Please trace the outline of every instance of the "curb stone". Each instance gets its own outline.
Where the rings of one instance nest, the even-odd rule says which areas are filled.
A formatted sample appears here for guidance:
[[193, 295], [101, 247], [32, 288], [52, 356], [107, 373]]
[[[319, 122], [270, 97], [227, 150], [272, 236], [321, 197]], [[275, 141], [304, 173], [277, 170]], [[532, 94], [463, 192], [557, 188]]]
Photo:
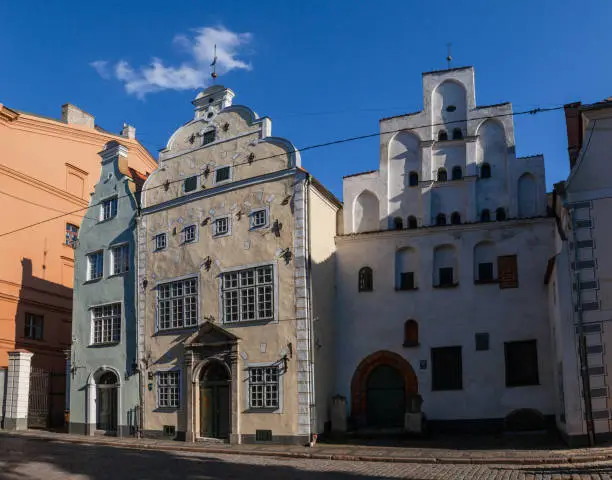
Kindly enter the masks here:
[[302, 458], [320, 460], [374, 462], [411, 464], [437, 464], [520, 465], [543, 465], [579, 464], [606, 461], [612, 460], [612, 454], [565, 456], [517, 457], [493, 457], [489, 458], [481, 456], [435, 457], [399, 457], [341, 454], [330, 454], [272, 451], [241, 450], [230, 447], [225, 448], [211, 447], [197, 447], [173, 445], [142, 444], [104, 440], [93, 441], [77, 438], [69, 438], [65, 436], [60, 438], [44, 435], [37, 435], [30, 432], [23, 433], [1, 432], [8, 436], [19, 436], [38, 441], [49, 442], [69, 443], [93, 446], [98, 445], [110, 447], [138, 450], [169, 451], [197, 453], [204, 453], [284, 458]]

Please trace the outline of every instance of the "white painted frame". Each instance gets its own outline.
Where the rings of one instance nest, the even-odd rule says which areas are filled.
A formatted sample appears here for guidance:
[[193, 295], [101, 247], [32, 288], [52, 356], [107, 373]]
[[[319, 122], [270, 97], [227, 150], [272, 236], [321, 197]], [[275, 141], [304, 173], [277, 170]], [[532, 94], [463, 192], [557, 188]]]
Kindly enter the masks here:
[[[99, 217], [98, 222], [104, 222], [112, 220], [114, 218], [116, 218], [119, 212], [119, 208], [118, 195], [114, 194], [100, 200], [98, 203], [99, 207]], [[107, 218], [104, 218], [104, 209], [106, 202], [111, 202], [109, 201], [116, 200], [116, 209], [115, 214]]]
[[[187, 330], [197, 328], [201, 323], [201, 315], [202, 283], [198, 272], [162, 280], [157, 282], [154, 287], [155, 291], [155, 334], [163, 334], [167, 332], [171, 332]], [[197, 321], [196, 325], [165, 329], [160, 329], [159, 306], [159, 286], [165, 284], [192, 278], [195, 278], [198, 283], [197, 289], [198, 293], [197, 306], [198, 310], [196, 313]]]
[[118, 379], [117, 388], [117, 436], [121, 436], [121, 425], [123, 403], [122, 398], [123, 384], [122, 377], [117, 369], [108, 365], [102, 365], [90, 373], [87, 380], [86, 411], [86, 421], [89, 426], [89, 435], [93, 436], [95, 433], [97, 421], [97, 391], [95, 377], [98, 372], [102, 373], [106, 371], [110, 371], [114, 373]]
[[[155, 371], [155, 401], [156, 409], [167, 411], [174, 410], [180, 410], [182, 407], [183, 396], [182, 383], [183, 377], [182, 370], [177, 366], [165, 369], [162, 369]], [[159, 402], [159, 373], [173, 373], [178, 372], [178, 406], [161, 406]]]
[[[109, 245], [108, 249], [109, 253], [109, 273], [108, 277], [119, 276], [128, 273], [129, 271], [130, 246], [130, 241], [122, 242], [115, 244]], [[113, 249], [121, 247], [125, 247], [123, 246], [127, 246], [128, 250], [128, 269], [124, 271], [120, 272], [114, 272], [114, 263], [115, 255]]]
[[[276, 414], [284, 412], [284, 381], [285, 373], [282, 368], [282, 362], [252, 362], [254, 363], [245, 362], [246, 378], [247, 382], [243, 403], [244, 401], [244, 413], [262, 413], [267, 414], [269, 413]], [[262, 368], [271, 367], [275, 365], [278, 369], [278, 408], [272, 408], [258, 407], [252, 408], [250, 402], [250, 368]]]
[[[212, 234], [213, 238], [219, 238], [232, 235], [232, 216], [228, 214], [229, 215], [220, 215], [212, 218]], [[216, 221], [223, 218], [227, 219], [228, 225], [227, 232], [221, 234], [217, 233]]]
[[[152, 242], [153, 240], [153, 252], [160, 252], [166, 250], [168, 247], [168, 233], [166, 232], [160, 232], [158, 233], [153, 235]], [[157, 248], [157, 238], [163, 236], [165, 240], [164, 239], [165, 246], [162, 248]]]
[[[213, 173], [213, 184], [216, 185], [222, 185], [231, 182], [233, 179], [233, 166], [231, 165], [219, 165], [214, 168]], [[228, 179], [220, 181], [217, 181], [217, 171], [228, 167], [229, 171], [229, 175]]]
[[[112, 347], [121, 344], [123, 341], [126, 330], [124, 321], [125, 317], [125, 307], [123, 301], [115, 301], [111, 302], [106, 302], [99, 304], [91, 305], [86, 308], [89, 312], [89, 330], [90, 328], [89, 337], [89, 342], [88, 346], [99, 348], [103, 348], [105, 346]], [[96, 344], [93, 339], [94, 333], [93, 323], [94, 321], [93, 313], [93, 309], [98, 307], [102, 307], [115, 304], [119, 304], [121, 309], [120, 318], [120, 337], [119, 342], [104, 343]]]
[[[193, 223], [191, 224], [187, 224], [183, 226], [180, 233], [181, 233], [181, 244], [182, 246], [187, 245], [194, 244], [199, 242], [199, 230], [198, 225], [197, 223]], [[191, 227], [194, 227], [195, 231], [195, 235], [193, 240], [188, 242], [185, 239], [185, 230]]]
[[[270, 226], [270, 217], [269, 208], [267, 205], [266, 207], [254, 208], [250, 210], [249, 215], [249, 230], [255, 230], [264, 229]], [[261, 225], [254, 225], [254, 214], [262, 211], [265, 213], [265, 223]]]

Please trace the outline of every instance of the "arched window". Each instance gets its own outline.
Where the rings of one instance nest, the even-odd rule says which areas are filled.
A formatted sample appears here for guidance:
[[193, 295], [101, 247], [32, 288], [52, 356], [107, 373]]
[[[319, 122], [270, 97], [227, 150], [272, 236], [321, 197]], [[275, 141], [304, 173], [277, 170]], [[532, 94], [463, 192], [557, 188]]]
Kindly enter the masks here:
[[440, 130], [438, 133], [438, 141], [444, 141], [448, 140], [448, 135], [446, 131], [447, 130]]
[[481, 213], [481, 222], [489, 222], [491, 219], [490, 211], [487, 209], [483, 209]]
[[403, 221], [401, 217], [394, 217], [393, 221], [393, 225], [394, 229], [399, 230], [403, 229]]
[[439, 288], [453, 287], [457, 285], [459, 277], [457, 267], [458, 267], [456, 250], [454, 246], [446, 244], [448, 245], [439, 245], [434, 248], [434, 258], [433, 281], [434, 287]]
[[480, 177], [483, 179], [492, 177], [491, 176], [491, 168], [489, 164], [487, 163], [483, 163], [481, 167], [481, 173]]
[[445, 214], [441, 213], [436, 216], [436, 224], [437, 226], [441, 226], [446, 225], [446, 218]]
[[407, 220], [409, 229], [416, 229], [418, 225], [417, 222], [417, 220], [415, 216], [409, 216]]
[[418, 258], [416, 250], [410, 247], [405, 247], [396, 251], [395, 256], [395, 284], [396, 290], [414, 290], [417, 288], [418, 272]]
[[496, 262], [497, 258], [494, 243], [489, 241], [483, 241], [474, 246], [474, 277], [475, 283], [488, 283], [493, 282], [496, 277]]
[[451, 216], [451, 224], [456, 225], [461, 224], [461, 218], [459, 212], [453, 212]]
[[506, 213], [504, 208], [503, 207], [499, 207], [496, 211], [496, 220], [498, 221], [502, 221], [506, 220]]
[[409, 186], [413, 187], [414, 186], [418, 186], [419, 184], [419, 177], [417, 172], [412, 171], [409, 175]]
[[453, 131], [453, 137], [451, 137], [455, 140], [464, 138], [463, 137], [463, 134], [461, 128], [454, 128]]
[[369, 267], [364, 267], [359, 270], [358, 278], [358, 291], [360, 292], [373, 291], [373, 270]]
[[437, 181], [441, 182], [443, 181], [447, 181], [447, 173], [446, 169], [442, 168], [439, 168], [437, 174]]
[[419, 344], [418, 327], [418, 323], [414, 320], [407, 320], [404, 325], [404, 341], [403, 346], [408, 347], [418, 346]]
[[452, 180], [457, 180], [462, 179], [462, 170], [460, 166], [454, 166], [452, 170]]

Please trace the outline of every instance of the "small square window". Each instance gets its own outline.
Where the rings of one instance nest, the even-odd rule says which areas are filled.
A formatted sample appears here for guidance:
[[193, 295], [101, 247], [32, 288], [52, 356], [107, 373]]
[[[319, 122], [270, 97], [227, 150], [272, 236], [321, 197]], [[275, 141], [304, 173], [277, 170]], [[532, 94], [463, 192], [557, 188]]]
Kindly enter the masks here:
[[215, 183], [218, 183], [230, 180], [230, 169], [229, 165], [224, 167], [218, 168], [215, 172]]
[[166, 233], [163, 233], [159, 234], [154, 237], [155, 247], [155, 251], [157, 251], [165, 249], [167, 245], [167, 235]]
[[487, 333], [476, 333], [475, 336], [475, 347], [476, 351], [485, 351], [489, 350], [489, 334]]
[[213, 227], [213, 236], [218, 236], [227, 235], [229, 232], [229, 217], [221, 217], [214, 220]]
[[484, 263], [478, 263], [478, 281], [491, 281], [494, 279], [493, 270], [493, 262], [488, 262]]
[[107, 220], [116, 216], [117, 212], [117, 197], [115, 197], [110, 199], [104, 200], [101, 205], [100, 220]]
[[206, 145], [212, 143], [216, 140], [216, 132], [215, 130], [206, 131], [203, 135], [202, 145]]
[[192, 243], [196, 241], [196, 227], [195, 225], [191, 225], [184, 228], [182, 234], [183, 232], [183, 243]]
[[415, 289], [414, 272], [404, 272], [400, 273], [400, 290], [411, 290]]
[[267, 225], [267, 211], [264, 209], [258, 210], [252, 212], [250, 216], [251, 222], [251, 228], [258, 228], [263, 227]]
[[439, 269], [439, 286], [449, 286], [453, 285], [453, 268], [451, 267], [444, 267]]
[[68, 223], [66, 225], [66, 235], [65, 244], [72, 247], [72, 248], [76, 248], [76, 247], [78, 236], [79, 227], [75, 225]]
[[185, 179], [184, 182], [184, 192], [186, 193], [191, 192], [197, 189], [197, 176], [192, 176], [190, 177]]
[[43, 329], [44, 317], [41, 315], [26, 313], [24, 333], [24, 337], [35, 340], [43, 340]]

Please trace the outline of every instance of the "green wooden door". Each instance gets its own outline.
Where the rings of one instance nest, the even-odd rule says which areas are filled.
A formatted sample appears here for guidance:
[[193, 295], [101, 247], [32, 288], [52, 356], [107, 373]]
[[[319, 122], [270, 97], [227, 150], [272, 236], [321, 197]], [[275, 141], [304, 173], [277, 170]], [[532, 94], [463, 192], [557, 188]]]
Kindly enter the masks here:
[[380, 365], [373, 370], [369, 376], [367, 382], [367, 407], [366, 412], [368, 425], [374, 427], [403, 427], [406, 408], [405, 388], [404, 381], [400, 373], [396, 368], [386, 365]]
[[229, 386], [226, 382], [221, 384], [207, 384], [202, 386], [200, 390], [200, 410], [201, 434], [203, 437], [216, 438], [227, 438], [229, 434]]

